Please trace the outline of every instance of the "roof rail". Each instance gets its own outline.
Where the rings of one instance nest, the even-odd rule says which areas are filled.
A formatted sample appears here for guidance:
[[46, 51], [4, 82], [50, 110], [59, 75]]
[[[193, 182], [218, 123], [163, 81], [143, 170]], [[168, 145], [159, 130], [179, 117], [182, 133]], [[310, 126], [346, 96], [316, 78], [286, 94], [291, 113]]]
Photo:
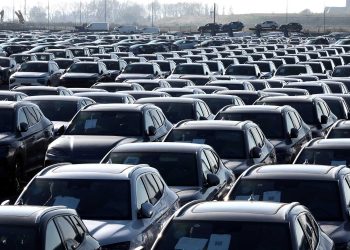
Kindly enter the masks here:
[[184, 214], [187, 209], [193, 205], [203, 202], [207, 201], [205, 200], [195, 200], [190, 202], [189, 202], [181, 207], [177, 212], [175, 215], [176, 217], [181, 216]]
[[174, 128], [178, 128], [178, 127], [186, 122], [193, 121], [195, 120], [192, 119], [187, 119], [183, 120], [174, 125]]
[[63, 163], [59, 163], [51, 165], [46, 167], [38, 173], [38, 176], [41, 176], [45, 174], [52, 169], [60, 166], [63, 166], [73, 164], [69, 162], [61, 162]]

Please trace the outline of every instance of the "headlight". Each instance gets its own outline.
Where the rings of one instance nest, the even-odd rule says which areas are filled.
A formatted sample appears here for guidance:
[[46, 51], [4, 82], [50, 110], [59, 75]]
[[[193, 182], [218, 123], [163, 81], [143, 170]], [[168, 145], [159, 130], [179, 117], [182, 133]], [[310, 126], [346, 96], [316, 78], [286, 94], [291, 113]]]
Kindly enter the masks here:
[[103, 246], [102, 245], [101, 250], [129, 250], [130, 248], [130, 242], [121, 242], [119, 243]]

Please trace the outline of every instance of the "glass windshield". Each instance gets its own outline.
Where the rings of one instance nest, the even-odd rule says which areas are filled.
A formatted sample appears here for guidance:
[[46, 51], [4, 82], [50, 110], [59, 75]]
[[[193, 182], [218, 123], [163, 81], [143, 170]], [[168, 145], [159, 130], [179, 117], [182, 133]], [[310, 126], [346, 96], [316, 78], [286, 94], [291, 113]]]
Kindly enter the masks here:
[[16, 63], [21, 64], [27, 61], [30, 61], [31, 60], [31, 56], [29, 55], [16, 55], [18, 56], [14, 56]]
[[226, 69], [226, 75], [241, 75], [252, 76], [256, 76], [257, 74], [255, 68], [256, 67], [246, 66], [238, 65], [234, 65], [229, 67]]
[[46, 63], [25, 63], [23, 64], [22, 64], [19, 70], [19, 72], [48, 72], [48, 64]]
[[187, 74], [200, 75], [204, 75], [204, 70], [202, 65], [201, 65], [184, 64], [180, 65], [179, 65], [174, 69], [173, 74]]
[[168, 62], [157, 62], [157, 63], [159, 66], [162, 72], [163, 71], [170, 71], [170, 63]]
[[9, 67], [10, 65], [10, 60], [6, 59], [4, 59], [0, 58], [0, 66], [3, 67]]
[[216, 120], [222, 120], [243, 121], [250, 120], [257, 124], [261, 129], [267, 138], [272, 139], [280, 139], [284, 138], [284, 126], [281, 114], [258, 113], [248, 112], [250, 113], [222, 113], [218, 114]]
[[142, 136], [142, 115], [138, 112], [130, 112], [108, 111], [81, 111], [72, 121], [66, 132], [67, 135], [99, 135], [122, 136]]
[[193, 107], [191, 103], [178, 103], [159, 102], [155, 103], [152, 103], [162, 109], [163, 112], [169, 121], [174, 124], [186, 119], [193, 119], [194, 117]]
[[32, 89], [26, 89], [22, 90], [19, 90], [23, 93], [24, 93], [29, 96], [33, 96], [50, 95], [58, 95], [58, 91], [56, 90], [48, 90]]
[[14, 95], [9, 95], [11, 94], [7, 95], [6, 94], [4, 95], [0, 94], [0, 101], [16, 101], [16, 96]]
[[262, 63], [256, 62], [258, 63], [254, 63], [257, 64], [261, 72], [269, 72], [271, 71], [270, 64], [268, 63]]
[[288, 223], [245, 222], [245, 221], [238, 222], [234, 221], [172, 221], [163, 234], [162, 239], [155, 248], [155, 250], [201, 249], [206, 250], [218, 249], [219, 250], [259, 250], [263, 249], [276, 250], [288, 250], [292, 249], [290, 237], [289, 227]]
[[30, 185], [21, 198], [24, 205], [54, 206], [63, 205], [76, 210], [82, 219], [95, 220], [131, 220], [131, 215], [130, 182], [127, 180], [113, 180], [75, 179], [35, 179]]
[[246, 152], [245, 148], [246, 148], [245, 142], [244, 135], [242, 131], [223, 130], [203, 130], [177, 129], [173, 129], [170, 133], [166, 139], [167, 142], [184, 142], [202, 144], [207, 144], [214, 148], [214, 149], [222, 159], [243, 159], [247, 158]]
[[49, 100], [31, 100], [31, 102], [37, 104], [40, 108], [43, 113], [49, 120], [54, 121], [63, 121], [67, 122], [71, 120], [78, 111], [78, 103], [74, 101], [75, 102], [69, 101], [65, 101], [59, 100], [61, 101]]
[[327, 138], [350, 138], [350, 130], [348, 129], [339, 129], [333, 128], [328, 135]]
[[59, 60], [55, 61], [61, 70], [62, 69], [68, 69], [73, 63], [73, 61], [69, 60]]
[[40, 61], [49, 61], [50, 60], [50, 56], [49, 55], [41, 54], [36, 54], [37, 60]]
[[297, 86], [288, 86], [287, 84], [288, 88], [304, 89], [308, 91], [311, 95], [314, 94], [320, 94], [324, 93], [324, 89], [320, 86], [299, 86], [301, 87]]
[[210, 70], [210, 71], [215, 72], [219, 70], [218, 67], [218, 63], [216, 62], [208, 62], [205, 64], [207, 64]]
[[56, 51], [52, 52], [55, 56], [57, 58], [65, 58], [66, 56], [66, 52], [64, 51]]
[[84, 49], [70, 49], [75, 57], [81, 57], [85, 56]]
[[340, 68], [335, 68], [335, 69], [332, 75], [334, 77], [349, 77], [350, 75], [350, 68], [348, 67], [342, 67]]
[[124, 99], [123, 97], [113, 96], [90, 96], [89, 98], [93, 99], [96, 103], [124, 103]]
[[230, 200], [248, 200], [250, 197], [257, 201], [265, 201], [287, 203], [295, 202], [297, 201], [308, 208], [318, 221], [343, 221], [340, 199], [339, 189], [337, 181], [307, 180], [272, 180], [250, 179], [242, 179], [238, 184], [230, 195]]
[[1, 237], [0, 245], [0, 249], [3, 250], [35, 250], [40, 248], [37, 244], [38, 239], [37, 238], [37, 232], [36, 228], [32, 227], [28, 227], [21, 225], [6, 225], [2, 224], [0, 227], [0, 239]]
[[335, 148], [329, 149], [319, 149], [305, 148], [301, 153], [298, 158], [297, 157], [296, 163], [301, 163], [328, 165], [338, 166], [339, 165], [345, 165], [350, 166], [350, 155], [348, 150], [346, 149], [339, 149]]
[[120, 70], [120, 67], [119, 62], [111, 61], [103, 61], [103, 62], [106, 66], [108, 70]]
[[[137, 153], [131, 152], [114, 152], [110, 154], [109, 162], [119, 164], [130, 164], [134, 165], [139, 164], [146, 164], [157, 169], [165, 181], [169, 186], [198, 186], [198, 174], [196, 158], [195, 154], [179, 153], [157, 152], [141, 152]], [[179, 165], [180, 161], [182, 163]]]
[[154, 74], [154, 72], [153, 65], [149, 65], [143, 64], [144, 65], [136, 64], [130, 64], [126, 66], [123, 72], [124, 73], [129, 73], [146, 74]]
[[68, 70], [68, 72], [73, 73], [99, 73], [98, 70], [98, 65], [96, 64], [82, 63], [84, 64], [76, 63], [78, 64], [73, 64]]
[[205, 101], [205, 102], [209, 107], [211, 111], [215, 114], [224, 107], [228, 105], [230, 105], [234, 104], [234, 101], [229, 99], [224, 99], [206, 98], [201, 99]]
[[329, 100], [331, 101], [326, 101], [326, 102], [333, 114], [334, 114], [339, 118], [345, 117], [344, 116], [346, 111], [345, 111], [342, 103], [337, 100], [335, 101]]
[[8, 109], [0, 109], [0, 118], [1, 116], [0, 123], [0, 133], [13, 132], [14, 130], [14, 110]]
[[287, 67], [281, 67], [277, 70], [276, 75], [284, 75], [282, 76], [293, 75], [306, 74], [307, 72], [306, 68], [304, 67], [299, 67], [295, 66], [291, 67], [285, 66]]

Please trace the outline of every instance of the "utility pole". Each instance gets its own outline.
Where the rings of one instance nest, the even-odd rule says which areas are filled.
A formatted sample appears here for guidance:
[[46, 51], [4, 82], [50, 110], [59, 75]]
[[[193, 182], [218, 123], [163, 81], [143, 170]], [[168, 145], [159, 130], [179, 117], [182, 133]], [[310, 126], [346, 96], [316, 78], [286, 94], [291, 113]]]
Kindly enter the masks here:
[[214, 7], [213, 20], [214, 18], [213, 22], [215, 25], [216, 21], [216, 3], [214, 3]]
[[151, 23], [152, 25], [150, 26], [154, 27], [154, 1], [152, 1], [151, 8]]
[[105, 0], [104, 3], [104, 11], [105, 17], [104, 18], [106, 23], [107, 21], [107, 0]]
[[288, 18], [289, 20], [288, 15], [289, 10], [287, 9], [289, 9], [289, 5], [288, 0], [286, 0], [286, 24], [288, 24]]
[[15, 0], [13, 0], [13, 22], [15, 22]]
[[47, 14], [48, 18], [47, 16], [48, 27], [48, 31], [50, 28], [50, 5], [49, 0], [48, 0], [47, 5]]
[[324, 11], [323, 22], [324, 30], [324, 34], [326, 34], [326, 9], [324, 6]]
[[79, 9], [80, 15], [80, 26], [82, 23], [82, 4], [81, 0], [80, 1]]

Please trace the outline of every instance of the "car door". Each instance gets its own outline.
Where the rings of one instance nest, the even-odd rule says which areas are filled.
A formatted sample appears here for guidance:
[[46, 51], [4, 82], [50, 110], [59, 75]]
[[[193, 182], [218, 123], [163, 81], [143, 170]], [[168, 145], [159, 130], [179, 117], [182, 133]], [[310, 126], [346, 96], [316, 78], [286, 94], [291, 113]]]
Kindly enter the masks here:
[[[144, 112], [144, 115], [143, 113], [145, 128], [144, 126], [145, 134], [145, 140], [148, 141], [157, 141], [157, 127], [151, 114], [151, 110], [148, 110]], [[154, 134], [150, 131], [154, 130], [155, 132]]]
[[65, 250], [65, 248], [63, 242], [62, 242], [60, 233], [54, 221], [52, 220], [50, 220], [47, 224], [47, 225], [44, 231], [44, 250]]
[[261, 149], [261, 154], [260, 158], [258, 158], [254, 159], [256, 164], [258, 163], [262, 163], [271, 164], [272, 162], [269, 156], [270, 152], [266, 144], [261, 137], [258, 131], [257, 127], [251, 127], [251, 129], [250, 130], [252, 134], [257, 146]]
[[202, 182], [202, 191], [200, 192], [202, 195], [203, 196], [199, 198], [201, 199], [210, 201], [215, 199], [217, 194], [218, 194], [218, 186], [214, 186], [210, 187], [208, 185], [208, 177], [207, 179], [208, 174], [213, 174], [209, 161], [206, 155], [204, 150], [202, 150], [200, 155], [201, 163], [201, 172], [202, 178], [201, 176]]
[[167, 133], [168, 132], [168, 128], [167, 130], [166, 126], [164, 117], [162, 117], [157, 110], [151, 108], [150, 112], [151, 117], [155, 125], [156, 130], [156, 134], [154, 139], [151, 141], [162, 141]]
[[301, 123], [301, 118], [299, 117], [298, 116], [296, 112], [292, 111], [291, 111], [287, 113], [287, 114], [293, 124], [293, 127], [298, 130], [298, 137], [296, 138], [291, 138], [291, 139], [295, 152], [294, 157], [308, 141], [307, 136], [307, 131], [304, 130]]

